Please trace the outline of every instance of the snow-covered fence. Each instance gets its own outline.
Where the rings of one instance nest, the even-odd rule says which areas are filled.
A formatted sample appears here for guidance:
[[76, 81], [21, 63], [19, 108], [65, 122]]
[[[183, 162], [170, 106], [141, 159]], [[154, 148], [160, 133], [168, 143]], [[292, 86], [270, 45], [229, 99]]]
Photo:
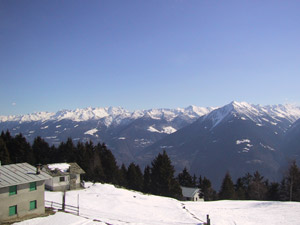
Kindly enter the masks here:
[[60, 210], [71, 213], [72, 214], [79, 215], [79, 206], [75, 206], [64, 204], [59, 203], [51, 201], [47, 201], [46, 199], [45, 203], [45, 207], [48, 207], [54, 209]]

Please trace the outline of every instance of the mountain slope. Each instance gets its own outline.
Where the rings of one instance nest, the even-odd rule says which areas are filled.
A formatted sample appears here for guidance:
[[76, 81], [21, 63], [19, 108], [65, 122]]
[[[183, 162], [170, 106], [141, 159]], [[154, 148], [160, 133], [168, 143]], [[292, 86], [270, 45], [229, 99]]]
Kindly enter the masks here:
[[176, 167], [177, 171], [181, 170], [186, 166], [192, 173], [205, 175], [218, 184], [228, 170], [234, 178], [248, 172], [258, 170], [270, 179], [275, 179], [281, 175], [282, 166], [287, 159], [299, 154], [300, 145], [299, 141], [300, 129], [300, 122], [293, 124], [300, 116], [300, 107], [292, 105], [280, 105], [266, 106], [254, 105], [243, 102], [232, 102], [220, 108], [207, 108], [192, 106], [185, 108], [139, 110], [132, 112], [119, 107], [78, 109], [74, 110], [64, 110], [54, 113], [43, 112], [20, 116], [0, 116], [0, 130], [6, 131], [8, 129], [13, 136], [21, 132], [31, 143], [36, 136], [40, 136], [52, 145], [56, 145], [70, 137], [75, 141], [82, 141], [105, 142], [116, 157], [119, 164], [123, 163], [128, 164], [133, 161], [143, 166], [148, 165], [161, 150], [166, 149]]
[[0, 116], [0, 130], [9, 130], [13, 136], [21, 132], [25, 136], [28, 141], [32, 142], [36, 136], [40, 136], [46, 140], [51, 145], [56, 145], [70, 137], [75, 141], [80, 141], [84, 142], [90, 140], [96, 143], [104, 141], [113, 152], [120, 163], [129, 163], [133, 161], [136, 153], [159, 140], [167, 135], [176, 131], [193, 122], [201, 116], [213, 110], [213, 108], [207, 108], [191, 106], [186, 108], [170, 109], [159, 109], [141, 110], [130, 112], [120, 107], [100, 108], [91, 108], [71, 110], [63, 110], [56, 113], [50, 113], [44, 112], [21, 116]]
[[289, 108], [282, 106], [269, 106], [265, 107], [243, 103], [233, 102], [219, 109], [217, 109], [202, 117], [192, 124], [183, 128], [177, 132], [166, 137], [144, 150], [139, 156], [139, 160], [143, 161], [146, 164], [163, 149], [166, 149], [177, 169], [182, 170], [185, 166], [193, 173], [208, 176], [214, 184], [220, 185], [224, 175], [228, 170], [234, 179], [243, 175], [247, 172], [259, 171], [267, 177], [271, 179], [278, 179], [278, 173], [281, 167], [283, 153], [280, 149], [280, 147], [286, 132], [294, 121], [298, 116], [299, 110], [295, 113], [289, 113]]
[[300, 119], [298, 119], [292, 126], [287, 133], [284, 139], [282, 146], [282, 151], [285, 152], [285, 158], [286, 158], [288, 163], [292, 162], [290, 161], [292, 160], [296, 160], [299, 164], [300, 156]]

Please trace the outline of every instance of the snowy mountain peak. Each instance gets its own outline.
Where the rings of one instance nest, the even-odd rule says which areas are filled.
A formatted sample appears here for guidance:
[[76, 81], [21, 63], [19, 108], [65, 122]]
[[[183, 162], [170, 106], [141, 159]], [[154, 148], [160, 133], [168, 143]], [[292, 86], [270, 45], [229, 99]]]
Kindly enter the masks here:
[[263, 106], [250, 104], [246, 102], [242, 102], [232, 101], [232, 102], [220, 108], [212, 107], [200, 107], [192, 105], [185, 108], [169, 109], [160, 109], [138, 110], [131, 112], [121, 107], [102, 107], [94, 108], [90, 107], [82, 109], [68, 110], [61, 110], [55, 113], [50, 112], [40, 112], [26, 115], [16, 116], [0, 116], [0, 122], [8, 122], [12, 121], [21, 123], [26, 122], [57, 120], [57, 121], [64, 120], [70, 120], [78, 122], [92, 120], [103, 120], [105, 125], [109, 126], [112, 124], [119, 124], [124, 120], [134, 120], [143, 117], [148, 117], [152, 119], [159, 120], [173, 121], [176, 117], [183, 117], [192, 120], [194, 120], [204, 115], [208, 118], [212, 120], [213, 127], [218, 124], [231, 113], [256, 122], [257, 123], [261, 123], [260, 117], [269, 117], [265, 120], [270, 120], [270, 118], [276, 122], [276, 120], [284, 118], [288, 120], [292, 123], [300, 118], [300, 107], [298, 106], [289, 104], [285, 105], [279, 105]]
[[218, 107], [200, 107], [192, 105], [184, 109], [187, 112], [192, 115], [201, 116], [205, 115], [217, 108]]
[[212, 121], [212, 128], [216, 126], [221, 122], [228, 118], [228, 115], [234, 115], [235, 117], [239, 116], [242, 120], [251, 120], [259, 125], [260, 125], [264, 122], [268, 122], [274, 125], [278, 121], [282, 119], [287, 119], [292, 123], [296, 121], [296, 120], [300, 118], [300, 108], [299, 106], [287, 104], [288, 105], [271, 105], [265, 106], [250, 104], [246, 102], [242, 102], [232, 101], [231, 103], [215, 110], [205, 116], [205, 119], [208, 119]]
[[84, 109], [68, 110], [63, 110], [56, 113], [55, 116], [50, 119], [51, 120], [61, 120], [66, 119], [76, 121], [80, 121], [93, 120], [100, 119], [106, 117], [110, 115], [115, 115], [109, 113], [109, 108], [95, 108], [89, 107]]
[[252, 108], [252, 105], [246, 102], [241, 102], [233, 101], [229, 104], [231, 105], [236, 109], [248, 109]]
[[229, 104], [224, 106], [220, 108], [214, 110], [205, 116], [204, 116], [203, 120], [211, 120], [212, 124], [212, 125], [211, 129], [215, 127], [216, 126], [228, 116], [234, 109], [234, 107], [232, 103]]
[[132, 112], [130, 112], [125, 109], [121, 107], [102, 107], [96, 108], [88, 107], [83, 109], [67, 110], [61, 110], [55, 113], [42, 112], [25, 115], [17, 116], [0, 116], [0, 122], [7, 122], [12, 121], [21, 123], [26, 122], [39, 121], [58, 120], [56, 121], [65, 120], [70, 120], [78, 122], [90, 120], [96, 120], [103, 119], [106, 126], [110, 126], [114, 122], [118, 124], [124, 119], [137, 119], [143, 117], [148, 117], [157, 120], [166, 119], [164, 120], [171, 121], [177, 117], [183, 115], [191, 119], [196, 119], [203, 115], [208, 113], [214, 109], [194, 106], [188, 108], [168, 109], [159, 109], [139, 110]]

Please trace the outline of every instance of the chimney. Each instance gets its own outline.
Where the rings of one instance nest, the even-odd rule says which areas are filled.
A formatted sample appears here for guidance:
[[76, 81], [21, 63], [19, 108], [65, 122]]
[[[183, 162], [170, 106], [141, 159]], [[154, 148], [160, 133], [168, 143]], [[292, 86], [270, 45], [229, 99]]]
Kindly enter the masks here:
[[39, 175], [40, 173], [41, 168], [41, 164], [37, 164], [36, 167], [36, 175]]

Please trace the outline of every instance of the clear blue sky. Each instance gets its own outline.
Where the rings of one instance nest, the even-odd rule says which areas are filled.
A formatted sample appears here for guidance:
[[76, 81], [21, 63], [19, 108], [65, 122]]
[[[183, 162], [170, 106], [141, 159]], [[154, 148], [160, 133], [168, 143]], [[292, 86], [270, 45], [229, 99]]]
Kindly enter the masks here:
[[41, 111], [55, 112], [61, 109], [70, 109], [91, 107], [121, 106], [129, 110], [140, 109], [185, 107], [192, 104], [199, 106], [222, 106], [234, 100], [258, 104], [299, 103], [300, 91], [300, 1], [268, 1], [250, 0], [246, 1], [178, 0], [118, 0], [79, 1], [73, 0], [39, 0], [35, 1], [23, 0], [0, 0], [0, 115], [23, 114]]

